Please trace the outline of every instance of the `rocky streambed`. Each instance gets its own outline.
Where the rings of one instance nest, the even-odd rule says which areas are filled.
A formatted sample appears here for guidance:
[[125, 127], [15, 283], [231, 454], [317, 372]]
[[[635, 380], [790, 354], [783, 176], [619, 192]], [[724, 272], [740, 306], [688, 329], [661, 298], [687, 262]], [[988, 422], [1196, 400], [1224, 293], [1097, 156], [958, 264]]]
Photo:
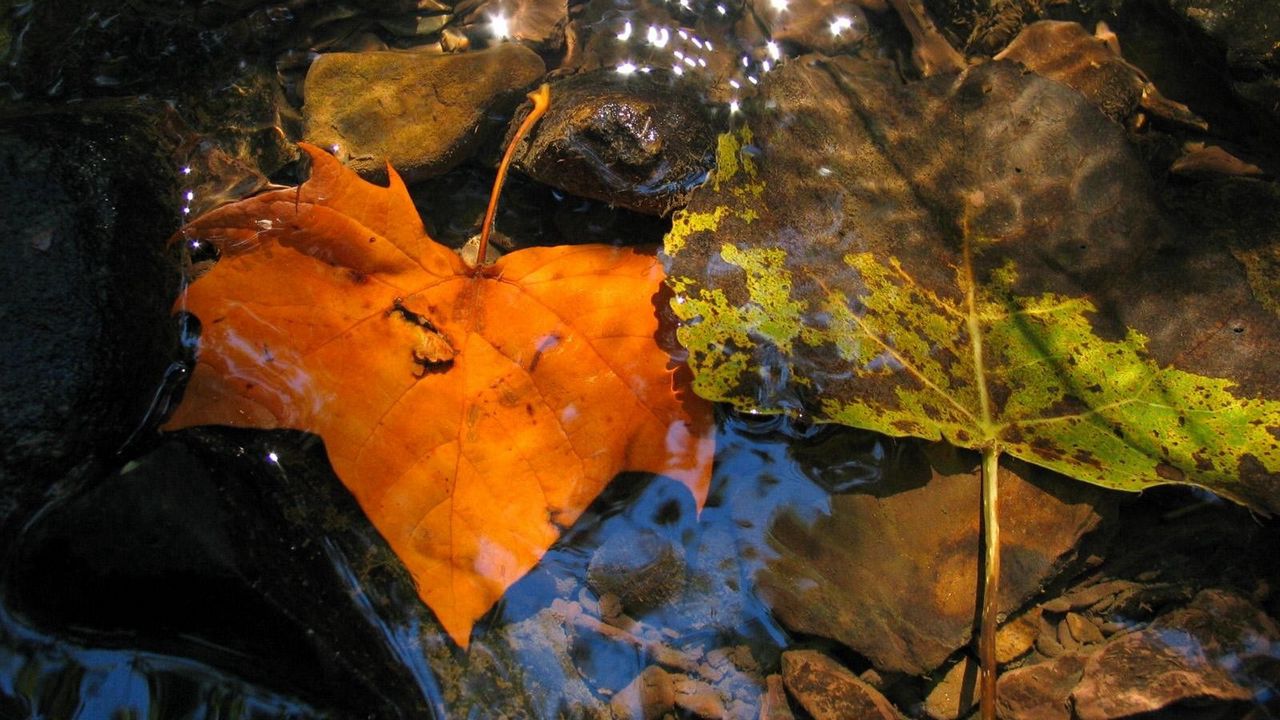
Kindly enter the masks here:
[[[377, 182], [391, 163], [404, 177], [434, 239], [461, 248], [478, 230], [495, 162], [535, 85], [551, 83], [553, 110], [519, 150], [497, 222], [499, 251], [539, 244], [662, 242], [679, 210], [715, 212], [725, 158], [721, 133], [755, 131], [742, 150], [769, 171], [767, 195], [734, 195], [756, 213], [734, 236], [804, 251], [808, 267], [848, 250], [849, 237], [930, 243], [979, 192], [978, 226], [1010, 236], [1049, 238], [1042, 261], [1073, 281], [1105, 277], [1126, 317], [1149, 317], [1157, 302], [1185, 308], [1159, 342], [1215, 320], [1214, 341], [1187, 351], [1203, 364], [1234, 369], [1247, 386], [1273, 389], [1280, 258], [1280, 114], [1275, 2], [1071, 1], [648, 2], [252, 2], [5, 4], [0, 149], [5, 166], [0, 392], [0, 716], [244, 717], [963, 718], [975, 713], [974, 627], [980, 563], [977, 455], [934, 444], [807, 422], [807, 390], [763, 374], [757, 396], [798, 409], [791, 420], [720, 408], [713, 489], [701, 513], [683, 485], [647, 474], [621, 475], [481, 623], [465, 653], [448, 640], [395, 557], [330, 470], [319, 439], [299, 433], [208, 428], [159, 432], [189, 370], [196, 326], [170, 308], [185, 275], [217, 258], [168, 250], [164, 241], [184, 220], [222, 203], [305, 176], [294, 142], [313, 141]], [[1276, 521], [1200, 492], [1177, 486], [1129, 495], [1011, 462], [1000, 477], [1006, 527], [999, 652], [999, 718], [1270, 717], [1280, 711], [1280, 644]], [[1199, 257], [1185, 275], [1161, 271], [1170, 255]], [[1259, 488], [1257, 506], [1280, 507], [1280, 490]], [[1181, 291], [1208, 276], [1213, 297]], [[1161, 289], [1128, 303], [1134, 287]], [[711, 255], [694, 258], [716, 278]]]

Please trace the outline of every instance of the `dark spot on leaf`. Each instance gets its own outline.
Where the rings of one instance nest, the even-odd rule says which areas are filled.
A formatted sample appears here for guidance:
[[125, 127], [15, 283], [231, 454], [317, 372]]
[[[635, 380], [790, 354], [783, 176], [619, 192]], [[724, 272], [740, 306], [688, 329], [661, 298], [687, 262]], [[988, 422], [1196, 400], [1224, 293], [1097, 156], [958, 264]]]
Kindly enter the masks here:
[[1082, 448], [1076, 450], [1072, 455], [1072, 459], [1081, 464], [1100, 469], [1103, 467], [1102, 462], [1091, 453]]
[[372, 236], [368, 238], [368, 242], [370, 243], [374, 243], [376, 241], [376, 237], [372, 237]]
[[368, 282], [368, 278], [367, 274], [354, 270], [349, 270], [347, 273], [349, 279], [353, 284], [362, 285]]
[[525, 407], [526, 413], [531, 417], [535, 414], [531, 404], [527, 403], [526, 402]]
[[1161, 478], [1170, 482], [1183, 482], [1185, 479], [1185, 473], [1178, 468], [1166, 463], [1159, 463], [1156, 467], [1156, 474]]
[[1213, 468], [1213, 464], [1210, 459], [1201, 452], [1197, 451], [1192, 455], [1192, 459], [1195, 461], [1197, 470], [1204, 472], [1210, 472]]

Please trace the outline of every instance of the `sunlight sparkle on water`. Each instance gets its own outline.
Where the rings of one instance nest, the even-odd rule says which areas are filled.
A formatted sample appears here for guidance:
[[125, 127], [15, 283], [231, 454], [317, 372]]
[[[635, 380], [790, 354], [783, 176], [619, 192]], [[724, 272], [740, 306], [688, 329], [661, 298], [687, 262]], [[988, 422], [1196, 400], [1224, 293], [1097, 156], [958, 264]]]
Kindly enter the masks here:
[[630, 20], [625, 21], [623, 30], [616, 35], [617, 39], [621, 41], [626, 41], [632, 36], [632, 25]]
[[669, 41], [670, 35], [669, 31], [666, 27], [660, 28], [650, 24], [646, 34], [646, 39], [649, 44], [659, 48], [665, 47]]
[[770, 40], [766, 43], [766, 50], [769, 57], [775, 61], [779, 60], [781, 56], [780, 48], [776, 41]]
[[789, 5], [789, 0], [770, 0], [770, 4], [771, 8], [780, 13], [786, 11]]
[[628, 75], [632, 74], [637, 70], [637, 66], [628, 61], [618, 65], [616, 69], [616, 72], [621, 75]]
[[842, 16], [836, 16], [830, 24], [830, 30], [833, 36], [838, 36], [843, 32], [852, 28], [853, 22], [850, 18]]
[[267, 459], [272, 463], [279, 463], [279, 457], [277, 453], [273, 451], [269, 451], [267, 455]]
[[509, 24], [509, 20], [502, 12], [494, 15], [489, 16], [490, 24], [490, 29], [496, 39], [502, 40], [510, 38], [511, 34]]

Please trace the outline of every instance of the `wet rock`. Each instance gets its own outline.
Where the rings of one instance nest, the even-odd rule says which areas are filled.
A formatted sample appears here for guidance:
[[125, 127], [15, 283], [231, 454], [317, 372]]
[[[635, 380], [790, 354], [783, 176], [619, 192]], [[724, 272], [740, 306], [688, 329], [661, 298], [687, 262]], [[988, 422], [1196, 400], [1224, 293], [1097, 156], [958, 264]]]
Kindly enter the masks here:
[[558, 600], [529, 618], [497, 627], [475, 640], [468, 652], [471, 661], [460, 684], [464, 690], [459, 705], [451, 708], [453, 714], [462, 715], [554, 718], [565, 715], [586, 720], [609, 720], [611, 711], [588, 686], [585, 678], [594, 675], [579, 668], [582, 663], [591, 661], [596, 654], [611, 656], [616, 647], [604, 638], [581, 634], [575, 622], [583, 609], [575, 602]]
[[179, 277], [176, 266], [165, 253], [165, 239], [179, 223], [176, 169], [167, 162], [162, 140], [148, 132], [148, 123], [129, 113], [81, 116], [47, 113], [6, 121], [0, 130], [0, 228], [5, 237], [0, 260], [0, 352], [6, 360], [0, 370], [0, 491], [19, 481], [46, 485], [67, 470], [94, 457], [111, 457], [142, 424], [177, 352], [177, 323], [168, 315]]
[[1022, 614], [1013, 620], [998, 628], [996, 635], [996, 659], [1001, 665], [1009, 663], [1017, 659], [1031, 650], [1039, 633], [1040, 610], [1036, 609]]
[[1005, 671], [997, 680], [997, 716], [1002, 720], [1070, 720], [1073, 716], [1071, 706], [1071, 692], [1083, 675], [1085, 664], [1085, 657], [1073, 654], [1060, 656], [1049, 661]]
[[766, 677], [766, 690], [762, 693], [760, 703], [760, 720], [795, 720], [795, 716], [787, 702], [785, 689], [782, 676], [776, 674]]
[[821, 652], [810, 650], [793, 650], [782, 654], [782, 676], [787, 691], [806, 712], [816, 720], [846, 720], [853, 717], [868, 720], [896, 720], [901, 716], [886, 698], [851, 672]]
[[[782, 623], [793, 630], [836, 639], [870, 659], [880, 669], [916, 674], [928, 673], [970, 639], [979, 577], [979, 480], [975, 473], [935, 469], [915, 446], [908, 446], [896, 468], [900, 492], [883, 486], [875, 492], [832, 495], [830, 514], [808, 523], [782, 513], [769, 530], [776, 556], [757, 576], [761, 594]], [[1080, 538], [1113, 511], [1115, 496], [1020, 464], [1017, 473], [1002, 467], [1000, 483], [1002, 517], [1012, 518], [1002, 532], [1002, 572], [1000, 606], [1006, 613], [1023, 603], [1065, 564]]]
[[628, 685], [616, 694], [610, 702], [610, 707], [617, 720], [659, 720], [675, 709], [675, 688], [672, 677], [658, 666], [648, 666]]
[[1214, 714], [1220, 717], [1230, 717], [1226, 710], [1240, 711], [1238, 705], [1252, 700], [1252, 694], [1231, 679], [1230, 675], [1206, 656], [1199, 642], [1189, 632], [1171, 629], [1149, 629], [1118, 636], [1087, 661], [1082, 680], [1071, 694], [1076, 714], [1082, 720], [1109, 720], [1169, 709], [1184, 703], [1197, 706], [1217, 706]]
[[979, 673], [979, 665], [966, 655], [953, 665], [934, 686], [926, 697], [924, 704], [924, 713], [933, 720], [955, 720], [966, 715], [976, 704]]
[[1072, 612], [1067, 614], [1063, 623], [1075, 643], [1082, 646], [1096, 645], [1103, 642], [1104, 638], [1099, 628], [1082, 614]]
[[674, 701], [677, 708], [692, 717], [708, 720], [713, 720], [730, 716], [725, 704], [716, 688], [704, 681], [684, 676], [677, 676], [674, 680]]
[[[591, 0], [575, 13], [568, 29], [568, 52], [562, 65], [563, 70], [579, 73], [594, 71], [622, 73], [630, 64], [632, 79], [651, 72], [678, 76], [689, 84], [689, 92], [709, 103], [728, 103], [731, 98], [741, 98], [749, 86], [748, 75], [759, 75], [762, 69], [759, 61], [766, 57], [764, 36], [757, 25], [744, 16], [742, 4], [699, 1], [686, 3], [636, 2], [629, 0], [622, 6], [615, 0]], [[713, 7], [718, 4], [724, 5], [723, 14]], [[720, 107], [721, 116], [727, 115], [727, 108]], [[741, 61], [744, 56], [749, 60], [745, 67]]]
[[739, 556], [735, 535], [726, 528], [711, 523], [699, 534], [698, 542], [688, 555], [688, 580], [683, 598], [677, 610], [684, 619], [683, 624], [698, 632], [719, 633], [738, 632], [757, 625], [759, 611], [753, 588], [743, 583], [743, 567]]
[[389, 52], [324, 54], [312, 64], [306, 79], [304, 112], [305, 140], [332, 149], [354, 169], [368, 177], [385, 176], [385, 164], [390, 162], [408, 182], [443, 172], [465, 160], [478, 144], [496, 130], [489, 121], [489, 113], [510, 111], [521, 98], [521, 92], [534, 84], [546, 72], [542, 60], [531, 50], [510, 42], [485, 51], [452, 55]]
[[691, 91], [690, 85], [669, 74], [657, 72], [627, 77], [606, 70], [576, 75], [553, 85], [551, 108], [536, 128], [531, 139], [516, 153], [514, 166], [538, 180], [576, 195], [599, 200], [647, 214], [664, 215], [685, 203], [690, 192], [705, 179], [712, 163], [716, 130], [702, 99]]
[[612, 596], [620, 602], [622, 611], [638, 615], [667, 603], [678, 595], [685, 587], [686, 569], [683, 548], [655, 532], [641, 529], [633, 533], [620, 533], [610, 536], [595, 552], [588, 567], [587, 581], [601, 597]]
[[1147, 110], [1159, 117], [1198, 130], [1207, 130], [1207, 124], [1184, 105], [1164, 97], [1141, 69], [1123, 59], [1113, 35], [1105, 35], [1100, 24], [1099, 35], [1092, 35], [1078, 23], [1046, 20], [1030, 24], [1002, 51], [995, 56], [996, 60], [1007, 59], [1021, 64], [1034, 72], [1056, 80], [1078, 90], [1114, 121], [1124, 123], [1140, 108]]
[[1236, 717], [1253, 698], [1252, 685], [1267, 682], [1273, 644], [1280, 636], [1278, 625], [1249, 601], [1231, 592], [1205, 589], [1187, 605], [1162, 614], [1146, 628], [1114, 636], [1094, 654], [1088, 651], [1103, 639], [1097, 628], [1081, 614], [1069, 612], [1059, 627], [1059, 639], [1084, 649], [1079, 652], [1066, 652], [1049, 661], [1007, 671], [998, 682], [1000, 718], [1079, 718], [1083, 720], [1108, 720], [1161, 712], [1180, 712], [1187, 717], [1205, 718]]

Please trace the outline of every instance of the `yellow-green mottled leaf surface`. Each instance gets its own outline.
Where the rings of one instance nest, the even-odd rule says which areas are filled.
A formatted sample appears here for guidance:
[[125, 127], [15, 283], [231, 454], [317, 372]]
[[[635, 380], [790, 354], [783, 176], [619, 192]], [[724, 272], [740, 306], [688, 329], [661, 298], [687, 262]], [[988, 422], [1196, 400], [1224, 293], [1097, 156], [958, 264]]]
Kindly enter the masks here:
[[721, 138], [718, 171], [675, 222], [666, 244], [669, 281], [699, 394], [755, 411], [804, 413], [823, 421], [1001, 451], [1088, 482], [1131, 491], [1166, 482], [1197, 484], [1267, 513], [1280, 511], [1280, 333], [1269, 304], [1276, 286], [1239, 258], [1267, 256], [1267, 247], [1207, 243], [1185, 223], [1169, 223], [1144, 170], [1114, 126], [1070, 90], [996, 62], [954, 77], [901, 86], [853, 60], [802, 59], [772, 73], [750, 128]]

